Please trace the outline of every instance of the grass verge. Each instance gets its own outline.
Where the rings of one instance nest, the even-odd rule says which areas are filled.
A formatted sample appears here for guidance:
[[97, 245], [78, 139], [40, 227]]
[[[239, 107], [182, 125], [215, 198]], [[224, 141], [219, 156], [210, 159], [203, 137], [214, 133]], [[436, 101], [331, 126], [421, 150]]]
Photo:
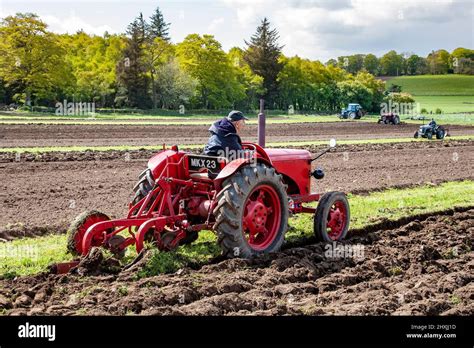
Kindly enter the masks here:
[[[351, 208], [351, 228], [363, 228], [387, 219], [392, 220], [424, 213], [437, 212], [456, 207], [470, 206], [474, 204], [474, 181], [467, 180], [459, 182], [449, 182], [434, 186], [428, 185], [404, 189], [390, 189], [365, 195], [348, 195]], [[66, 251], [66, 235], [50, 235], [34, 238], [26, 238], [0, 244], [0, 277], [7, 278], [34, 274], [46, 269], [49, 264], [57, 262], [67, 261], [73, 258]], [[136, 274], [138, 278], [173, 272], [185, 266], [196, 266], [204, 264], [219, 255], [220, 251], [213, 233], [209, 231], [202, 231], [197, 241], [190, 245], [183, 246], [172, 252], [161, 252], [154, 250], [151, 258], [147, 265]], [[287, 234], [286, 238], [290, 243], [304, 237], [312, 236], [313, 221], [310, 215], [302, 214], [290, 219], [291, 230]], [[131, 261], [136, 255], [133, 248], [128, 248], [126, 258]]]

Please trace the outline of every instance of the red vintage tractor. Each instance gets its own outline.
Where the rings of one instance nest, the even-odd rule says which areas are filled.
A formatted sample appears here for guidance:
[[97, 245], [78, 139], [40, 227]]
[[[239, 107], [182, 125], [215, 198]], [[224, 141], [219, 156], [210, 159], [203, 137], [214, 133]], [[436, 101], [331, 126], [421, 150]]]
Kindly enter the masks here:
[[[161, 250], [171, 250], [182, 244], [190, 243], [197, 239], [199, 230], [213, 230], [217, 235], [217, 240], [225, 256], [249, 258], [260, 254], [278, 251], [284, 240], [290, 214], [305, 213], [314, 214], [314, 233], [319, 240], [329, 242], [342, 240], [347, 235], [350, 213], [347, 198], [343, 192], [330, 192], [323, 195], [311, 192], [311, 176], [319, 180], [325, 175], [321, 169], [311, 170], [311, 163], [336, 145], [333, 139], [331, 146], [313, 159], [309, 151], [294, 149], [266, 149], [254, 143], [243, 143], [244, 157], [230, 161], [225, 158], [192, 154], [179, 150], [177, 146], [159, 152], [149, 160], [147, 169], [142, 172], [134, 189], [135, 195], [129, 206], [128, 216], [113, 220], [104, 214], [96, 211], [85, 212], [76, 218], [68, 232], [68, 250], [74, 254], [86, 256], [93, 246], [106, 248], [118, 257], [123, 256], [127, 247], [134, 245], [138, 254], [143, 250], [145, 241], [153, 242]], [[316, 208], [305, 206], [306, 203], [320, 201]], [[213, 179], [208, 178], [210, 171], [218, 175]]]

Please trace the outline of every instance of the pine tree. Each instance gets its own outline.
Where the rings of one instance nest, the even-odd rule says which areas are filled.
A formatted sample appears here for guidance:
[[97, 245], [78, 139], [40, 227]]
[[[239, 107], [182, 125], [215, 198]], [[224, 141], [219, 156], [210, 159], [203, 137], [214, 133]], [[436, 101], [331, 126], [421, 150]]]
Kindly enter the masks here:
[[153, 14], [150, 18], [150, 24], [148, 28], [149, 33], [149, 37], [153, 40], [158, 37], [164, 39], [162, 40], [170, 41], [169, 32], [169, 27], [170, 23], [165, 23], [163, 15], [158, 6]]
[[274, 104], [278, 91], [277, 77], [283, 66], [279, 61], [281, 54], [281, 50], [283, 47], [278, 44], [279, 35], [276, 29], [270, 29], [270, 23], [265, 17], [258, 27], [256, 33], [251, 37], [250, 42], [245, 41], [248, 47], [244, 55], [244, 59], [249, 65], [252, 71], [263, 78], [263, 87], [265, 88], [265, 92], [261, 97], [265, 99], [266, 103], [272, 107]]
[[121, 92], [116, 99], [117, 103], [122, 103], [133, 107], [146, 108], [150, 107], [150, 99], [148, 93], [148, 80], [146, 74], [146, 67], [143, 61], [143, 48], [146, 38], [147, 25], [143, 18], [142, 13], [127, 27], [127, 43], [124, 52], [124, 57], [117, 67], [117, 75], [119, 82]]

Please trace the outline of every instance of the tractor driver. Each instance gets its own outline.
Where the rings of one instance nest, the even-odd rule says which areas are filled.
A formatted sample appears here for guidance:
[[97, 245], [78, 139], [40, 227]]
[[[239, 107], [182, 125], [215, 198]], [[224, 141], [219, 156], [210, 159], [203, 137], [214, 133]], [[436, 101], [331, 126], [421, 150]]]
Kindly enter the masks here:
[[241, 157], [240, 154], [242, 151], [242, 144], [240, 135], [245, 126], [245, 121], [248, 120], [241, 111], [233, 110], [228, 115], [228, 116], [214, 123], [209, 129], [211, 134], [207, 144], [204, 150], [204, 155], [213, 156], [225, 157], [231, 160]]

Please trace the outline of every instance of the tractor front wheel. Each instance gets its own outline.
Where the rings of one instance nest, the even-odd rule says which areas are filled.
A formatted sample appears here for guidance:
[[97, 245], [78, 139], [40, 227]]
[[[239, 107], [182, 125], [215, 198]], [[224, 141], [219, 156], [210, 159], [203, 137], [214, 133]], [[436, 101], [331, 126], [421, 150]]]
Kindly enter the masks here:
[[132, 205], [137, 203], [146, 196], [152, 190], [154, 186], [155, 180], [152, 173], [150, 169], [146, 169], [139, 175], [139, 179], [137, 183], [134, 187], [133, 189], [134, 193], [134, 197], [132, 201]]
[[445, 135], [445, 133], [444, 129], [441, 129], [441, 128], [437, 130], [436, 135], [436, 139], [444, 139]]
[[214, 228], [218, 236], [218, 242], [225, 256], [249, 258], [260, 254], [278, 251], [283, 243], [289, 215], [287, 194], [281, 175], [277, 174], [273, 168], [260, 163], [255, 166], [244, 166], [223, 183], [223, 188], [217, 197], [218, 203], [214, 211], [216, 218]]
[[320, 241], [330, 242], [339, 241], [345, 238], [349, 229], [350, 211], [348, 201], [345, 194], [341, 192], [329, 192], [322, 197], [318, 204], [314, 218], [314, 231], [316, 238]]

